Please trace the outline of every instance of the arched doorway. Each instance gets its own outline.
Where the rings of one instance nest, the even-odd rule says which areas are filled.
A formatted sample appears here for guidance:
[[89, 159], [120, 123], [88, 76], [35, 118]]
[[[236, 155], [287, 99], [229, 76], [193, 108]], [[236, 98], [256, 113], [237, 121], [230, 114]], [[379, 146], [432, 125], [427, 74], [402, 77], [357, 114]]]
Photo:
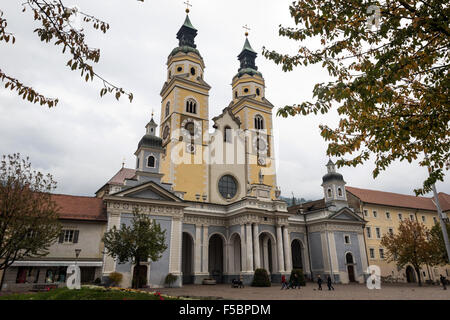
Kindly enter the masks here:
[[208, 264], [208, 270], [211, 277], [216, 280], [217, 283], [221, 283], [223, 282], [224, 260], [223, 250], [224, 248], [224, 242], [221, 236], [217, 234], [215, 234], [210, 237], [209, 242], [209, 246], [208, 257], [209, 255]]
[[260, 259], [261, 267], [265, 269], [268, 273], [272, 273], [276, 271], [276, 253], [275, 255], [276, 249], [276, 244], [273, 237], [270, 233], [264, 232], [259, 235], [260, 247]]
[[415, 273], [414, 269], [410, 266], [407, 266], [406, 271], [406, 278], [408, 283], [415, 283], [416, 281]]
[[348, 252], [347, 254], [346, 252], [346, 258], [347, 270], [348, 274], [349, 282], [356, 282], [355, 278], [354, 263], [353, 257], [352, 253]]
[[291, 244], [292, 264], [292, 268], [295, 269], [302, 269], [303, 271], [303, 255], [302, 244], [300, 240], [296, 239], [294, 239]]
[[242, 270], [241, 239], [239, 235], [240, 234], [234, 233], [230, 239], [230, 249], [231, 251], [229, 256], [230, 258], [230, 270], [231, 274], [235, 274], [235, 275], [239, 274]]
[[192, 237], [188, 232], [183, 232], [182, 237], [182, 264], [183, 284], [193, 283], [193, 274], [194, 266], [193, 268], [194, 256], [194, 242]]

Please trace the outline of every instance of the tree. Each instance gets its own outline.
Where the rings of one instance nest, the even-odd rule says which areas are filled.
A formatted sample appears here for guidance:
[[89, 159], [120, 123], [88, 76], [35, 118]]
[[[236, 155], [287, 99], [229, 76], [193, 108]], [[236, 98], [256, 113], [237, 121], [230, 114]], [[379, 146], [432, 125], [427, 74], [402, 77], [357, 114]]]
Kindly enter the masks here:
[[[151, 259], [151, 261], [157, 261], [161, 258], [162, 254], [167, 248], [165, 244], [165, 236], [166, 230], [161, 230], [160, 225], [152, 220], [148, 215], [140, 213], [136, 207], [133, 211], [133, 217], [130, 227], [123, 224], [119, 230], [114, 226], [104, 234], [103, 241], [108, 254], [115, 259], [118, 259], [119, 263], [125, 263], [131, 260], [135, 264], [135, 269], [139, 270], [142, 262]], [[134, 273], [132, 284], [133, 288], [140, 288], [141, 282], [138, 273]]]
[[[64, 5], [62, 0], [27, 0], [22, 4], [24, 13], [28, 10], [32, 12], [34, 20], [39, 22], [42, 26], [34, 30], [34, 31], [42, 42], [48, 43], [52, 42], [56, 45], [62, 47], [62, 53], [67, 53], [70, 57], [66, 65], [72, 70], [78, 70], [85, 81], [92, 81], [95, 77], [102, 82], [103, 87], [100, 91], [100, 96], [110, 93], [114, 93], [117, 100], [123, 95], [127, 95], [131, 103], [134, 95], [130, 92], [125, 92], [123, 88], [113, 84], [94, 71], [93, 64], [98, 62], [100, 58], [100, 49], [89, 47], [85, 39], [84, 29], [74, 26], [73, 20], [77, 19], [86, 24], [91, 24], [93, 28], [106, 33], [109, 28], [109, 24], [93, 16], [80, 11], [75, 7], [70, 8]], [[24, 84], [13, 76], [7, 74], [0, 68], [0, 80], [5, 83], [5, 88], [16, 91], [18, 95], [32, 103], [38, 102], [42, 105], [46, 105], [50, 108], [56, 106], [58, 102], [58, 98], [50, 98], [40, 93], [29, 86]], [[0, 41], [14, 45], [16, 40], [14, 34], [7, 30], [7, 21], [2, 10], [0, 8]]]
[[432, 248], [429, 241], [427, 241], [427, 236], [428, 230], [424, 225], [414, 220], [405, 220], [400, 223], [397, 233], [388, 233], [383, 236], [381, 240], [381, 244], [386, 250], [385, 254], [387, 262], [395, 262], [399, 268], [403, 268], [406, 264], [411, 264], [414, 268], [418, 277], [419, 286], [421, 286], [421, 280], [420, 267], [424, 264], [433, 265], [433, 263], [430, 252]]
[[[448, 263], [449, 261], [444, 241], [442, 230], [439, 224], [437, 223], [431, 228], [430, 235], [430, 244], [433, 249], [431, 252], [433, 259], [434, 265], [440, 265], [438, 264], [444, 265]], [[446, 222], [447, 233], [450, 234], [450, 224]]]
[[56, 240], [61, 230], [57, 204], [52, 200], [50, 192], [56, 188], [56, 184], [50, 174], [45, 175], [32, 169], [28, 158], [22, 159], [18, 153], [13, 155], [3, 156], [0, 165], [0, 269], [4, 270], [17, 260], [21, 260], [26, 258], [39, 257], [47, 255], [49, 246]]
[[[290, 13], [296, 23], [295, 27], [280, 27], [279, 35], [297, 41], [303, 41], [295, 55], [284, 54], [264, 48], [263, 55], [277, 64], [281, 64], [283, 71], [291, 71], [299, 65], [321, 64], [333, 79], [329, 83], [317, 83], [313, 90], [313, 101], [306, 101], [279, 109], [277, 114], [284, 117], [297, 115], [325, 114], [335, 105], [341, 119], [336, 129], [320, 125], [321, 135], [328, 142], [327, 155], [340, 157], [338, 165], [356, 166], [369, 160], [370, 154], [375, 154], [374, 179], [396, 159], [411, 162], [419, 158], [419, 166], [431, 167], [432, 171], [421, 187], [415, 190], [417, 195], [429, 192], [433, 183], [438, 180], [443, 181], [444, 175], [450, 164], [450, 142], [448, 126], [450, 119], [450, 108], [449, 97], [450, 79], [448, 72], [450, 65], [450, 31], [448, 23], [450, 12], [448, 1], [440, 0], [391, 0], [377, 1], [355, 0], [303, 0], [294, 2], [290, 7]], [[370, 23], [377, 21], [379, 9], [379, 26], [374, 29]]]

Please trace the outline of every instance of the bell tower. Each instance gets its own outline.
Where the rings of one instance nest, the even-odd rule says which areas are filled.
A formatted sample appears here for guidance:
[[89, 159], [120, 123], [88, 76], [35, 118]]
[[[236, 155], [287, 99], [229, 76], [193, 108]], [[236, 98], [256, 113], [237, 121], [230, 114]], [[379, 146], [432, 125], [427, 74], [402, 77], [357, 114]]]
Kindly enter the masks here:
[[161, 171], [164, 175], [163, 182], [172, 184], [174, 190], [186, 192], [185, 199], [190, 200], [208, 199], [207, 176], [207, 166], [203, 158], [203, 154], [207, 141], [205, 133], [208, 133], [209, 104], [208, 100], [210, 87], [204, 80], [204, 71], [205, 67], [203, 59], [195, 43], [195, 38], [198, 30], [193, 26], [189, 17], [189, 9], [186, 9], [185, 21], [177, 33], [178, 45], [168, 56], [167, 65], [167, 78], [160, 93], [161, 97], [161, 120], [160, 135], [163, 140], [164, 153], [161, 163]]
[[[274, 146], [272, 127], [272, 108], [274, 107], [265, 97], [265, 82], [261, 72], [259, 72], [256, 63], [257, 54], [250, 44], [247, 30], [244, 45], [238, 57], [240, 64], [237, 74], [232, 78], [232, 101], [229, 107], [234, 116], [238, 118], [241, 123], [241, 128], [246, 132], [246, 164], [247, 186], [250, 190], [256, 188], [256, 185], [264, 185], [267, 190], [270, 190], [270, 199], [276, 199], [279, 194], [276, 181]], [[248, 30], [247, 26], [243, 27]]]

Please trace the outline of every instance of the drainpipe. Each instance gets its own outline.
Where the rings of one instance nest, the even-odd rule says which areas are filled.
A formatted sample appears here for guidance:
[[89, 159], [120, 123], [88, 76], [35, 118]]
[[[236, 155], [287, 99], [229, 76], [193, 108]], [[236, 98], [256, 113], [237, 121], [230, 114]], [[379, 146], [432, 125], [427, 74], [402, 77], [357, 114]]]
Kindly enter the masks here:
[[311, 259], [311, 253], [309, 239], [308, 227], [306, 221], [306, 216], [303, 212], [303, 209], [300, 209], [300, 212], [303, 216], [304, 221], [305, 225], [306, 239], [308, 251], [308, 258], [309, 262], [310, 272], [311, 281], [314, 281], [313, 274], [312, 264]]

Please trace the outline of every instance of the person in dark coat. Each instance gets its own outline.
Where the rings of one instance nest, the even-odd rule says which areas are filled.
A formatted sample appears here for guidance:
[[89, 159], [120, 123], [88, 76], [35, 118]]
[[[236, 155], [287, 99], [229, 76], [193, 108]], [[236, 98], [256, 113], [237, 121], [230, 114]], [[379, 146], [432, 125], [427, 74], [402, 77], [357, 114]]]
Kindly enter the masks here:
[[322, 284], [323, 280], [322, 280], [320, 275], [318, 275], [317, 284], [318, 282], [318, 290], [322, 290]]
[[446, 277], [444, 277], [441, 273], [440, 278], [440, 282], [441, 282], [443, 286], [443, 290], [444, 290], [448, 289], [446, 287]]
[[328, 275], [327, 280], [328, 291], [329, 290], [334, 290], [334, 287], [332, 285], [332, 281], [330, 275]]

